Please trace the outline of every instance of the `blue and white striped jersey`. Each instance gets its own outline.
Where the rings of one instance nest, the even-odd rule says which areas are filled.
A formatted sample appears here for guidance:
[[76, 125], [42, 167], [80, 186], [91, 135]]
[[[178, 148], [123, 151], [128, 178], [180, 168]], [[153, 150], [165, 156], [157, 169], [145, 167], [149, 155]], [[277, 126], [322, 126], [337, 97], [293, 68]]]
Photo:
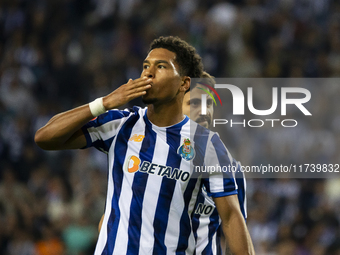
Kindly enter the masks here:
[[237, 194], [237, 190], [234, 175], [217, 172], [206, 178], [199, 176], [194, 177], [194, 166], [215, 165], [227, 166], [232, 164], [233, 159], [219, 138], [217, 134], [202, 127], [187, 118], [175, 125], [168, 127], [157, 127], [150, 122], [146, 115], [147, 108], [135, 107], [130, 111], [111, 110], [86, 124], [82, 129], [87, 141], [87, 147], [93, 146], [108, 154], [108, 188], [104, 220], [97, 242], [95, 254], [116, 254], [120, 255], [129, 254], [154, 255], [171, 254], [193, 254], [195, 250], [195, 239], [193, 231], [191, 218], [199, 194], [203, 185], [210, 196], [216, 197]]
[[[207, 194], [204, 187], [202, 189], [202, 193], [199, 194], [192, 219], [194, 235], [196, 239], [196, 244], [195, 255], [219, 255], [224, 254], [221, 249], [221, 220], [219, 216], [213, 200]], [[237, 194], [241, 211], [245, 221], [247, 217], [246, 202], [246, 182], [244, 174], [241, 170], [241, 166], [239, 162], [234, 159], [233, 164], [236, 170], [235, 175], [238, 194]]]

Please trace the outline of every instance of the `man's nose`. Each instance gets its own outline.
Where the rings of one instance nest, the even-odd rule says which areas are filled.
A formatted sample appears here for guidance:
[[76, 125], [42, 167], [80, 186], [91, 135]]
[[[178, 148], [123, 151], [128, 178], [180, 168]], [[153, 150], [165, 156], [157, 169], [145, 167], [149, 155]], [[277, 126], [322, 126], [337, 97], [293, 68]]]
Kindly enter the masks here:
[[144, 71], [144, 75], [142, 76], [149, 78], [154, 78], [155, 74], [154, 73], [154, 68], [153, 67], [149, 67], [148, 69]]
[[154, 74], [149, 72], [146, 76], [148, 78], [154, 78]]

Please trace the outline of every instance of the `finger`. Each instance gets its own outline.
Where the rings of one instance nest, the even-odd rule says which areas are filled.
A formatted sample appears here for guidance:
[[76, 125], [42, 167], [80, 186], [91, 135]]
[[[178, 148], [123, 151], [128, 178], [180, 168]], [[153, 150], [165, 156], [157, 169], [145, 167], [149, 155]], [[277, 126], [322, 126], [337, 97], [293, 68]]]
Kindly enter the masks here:
[[133, 99], [144, 95], [147, 93], [145, 90], [137, 93], [135, 93], [132, 95], [131, 96]]
[[127, 83], [135, 83], [140, 81], [147, 80], [147, 77], [139, 77], [141, 78], [134, 79], [134, 80], [130, 78]]
[[142, 96], [146, 94], [146, 90], [140, 90], [139, 88], [139, 91], [134, 91], [134, 92], [127, 95], [126, 96], [126, 102], [128, 102], [134, 99]]
[[144, 79], [140, 78], [134, 80], [130, 78], [129, 78], [127, 83], [125, 84], [130, 84], [131, 85], [135, 84], [137, 80], [141, 80], [140, 81]]
[[138, 93], [142, 91], [145, 91], [151, 88], [152, 86], [150, 84], [146, 84], [148, 85], [141, 86], [137, 88], [136, 89], [136, 93]]
[[149, 83], [146, 83], [130, 85], [125, 89], [127, 90], [125, 90], [127, 94], [130, 94], [138, 92], [149, 89], [153, 86], [148, 82]]
[[128, 92], [129, 96], [133, 96], [140, 95], [141, 92], [145, 92], [144, 94], [147, 92], [145, 91], [151, 88], [151, 85], [149, 84], [146, 85], [138, 87], [136, 87], [133, 89], [132, 89]]
[[134, 80], [130, 83], [131, 87], [138, 87], [146, 85], [151, 83], [152, 81], [152, 79], [151, 78], [143, 77], [141, 78], [137, 78], [139, 79]]

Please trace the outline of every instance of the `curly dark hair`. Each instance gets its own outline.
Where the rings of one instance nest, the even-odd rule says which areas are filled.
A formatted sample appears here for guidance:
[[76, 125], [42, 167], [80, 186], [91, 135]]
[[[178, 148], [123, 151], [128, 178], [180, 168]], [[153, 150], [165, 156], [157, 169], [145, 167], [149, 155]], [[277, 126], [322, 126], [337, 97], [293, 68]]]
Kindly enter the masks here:
[[181, 76], [188, 76], [192, 78], [196, 78], [201, 77], [203, 70], [203, 65], [201, 57], [196, 53], [196, 49], [185, 41], [176, 36], [170, 36], [164, 37], [162, 36], [157, 39], [153, 40], [153, 41], [150, 45], [149, 52], [156, 48], [163, 48], [175, 53], [176, 55], [176, 60], [178, 64], [180, 69], [179, 71]]

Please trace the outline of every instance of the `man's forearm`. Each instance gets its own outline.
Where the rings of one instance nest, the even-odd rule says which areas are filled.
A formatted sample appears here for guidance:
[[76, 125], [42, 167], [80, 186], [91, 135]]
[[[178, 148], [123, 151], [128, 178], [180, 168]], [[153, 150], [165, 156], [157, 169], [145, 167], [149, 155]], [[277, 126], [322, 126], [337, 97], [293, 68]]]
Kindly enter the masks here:
[[230, 250], [232, 255], [240, 255], [255, 254], [254, 248], [245, 222], [240, 209], [238, 201], [237, 195], [231, 195], [229, 196], [213, 198], [220, 217], [222, 221], [222, 227], [225, 238], [228, 246]]
[[229, 222], [225, 224], [223, 222], [222, 225], [223, 230], [226, 240], [227, 244], [227, 248], [228, 254], [238, 255], [255, 254], [252, 242], [247, 228], [244, 219], [238, 215], [234, 214], [236, 215], [231, 215], [230, 218]]
[[87, 104], [65, 112], [58, 114], [51, 118], [47, 124], [43, 127], [38, 130], [35, 135], [35, 141], [38, 146], [46, 150], [70, 149], [83, 147], [86, 145], [86, 141], [84, 138], [80, 138], [77, 134], [82, 126], [93, 118], [88, 104]]
[[147, 93], [146, 90], [150, 89], [151, 85], [150, 86], [151, 79], [145, 77], [134, 80], [130, 79], [127, 83], [121, 86], [108, 95], [99, 100], [98, 99], [90, 103], [56, 115], [43, 127], [38, 130], [35, 135], [35, 141], [38, 146], [46, 150], [76, 149], [84, 147], [86, 144], [86, 140], [80, 128], [89, 121], [100, 114], [105, 112], [107, 110], [117, 108], [134, 99]]

